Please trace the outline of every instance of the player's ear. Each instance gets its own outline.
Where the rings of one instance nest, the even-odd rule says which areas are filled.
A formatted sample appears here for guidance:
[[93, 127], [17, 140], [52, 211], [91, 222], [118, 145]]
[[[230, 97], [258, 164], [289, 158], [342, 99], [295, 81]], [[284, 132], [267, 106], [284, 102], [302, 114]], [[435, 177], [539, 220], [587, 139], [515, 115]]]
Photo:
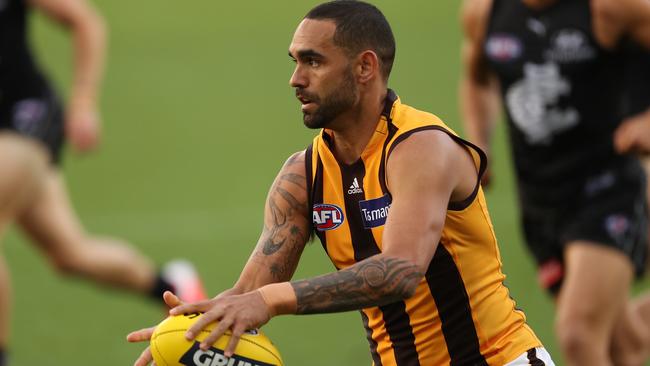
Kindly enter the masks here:
[[358, 60], [358, 79], [360, 83], [366, 83], [372, 79], [380, 73], [380, 67], [378, 57], [376, 53], [370, 50], [366, 50], [359, 55]]

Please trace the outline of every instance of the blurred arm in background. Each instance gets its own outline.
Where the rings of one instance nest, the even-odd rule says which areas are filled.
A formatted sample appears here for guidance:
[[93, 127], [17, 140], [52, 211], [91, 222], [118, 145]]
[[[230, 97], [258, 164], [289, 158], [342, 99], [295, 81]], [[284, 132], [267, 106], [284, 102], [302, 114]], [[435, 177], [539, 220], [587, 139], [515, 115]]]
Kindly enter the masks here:
[[[463, 66], [459, 90], [460, 110], [464, 128], [467, 139], [476, 144], [490, 156], [492, 133], [496, 123], [500, 109], [499, 90], [496, 78], [490, 74], [485, 63], [482, 47], [489, 11], [492, 0], [465, 0], [461, 12], [461, 21], [464, 35], [461, 52]], [[482, 179], [483, 186], [488, 186], [491, 179], [489, 166]]]
[[[643, 49], [632, 56], [640, 58], [632, 61], [634, 66], [643, 61], [645, 70], [634, 69], [630, 70], [626, 67], [627, 72], [645, 71], [650, 68], [650, 21], [650, 6], [648, 0], [624, 0], [620, 2], [608, 0], [596, 0], [594, 4], [594, 10], [604, 15], [596, 18], [600, 20], [601, 37], [614, 45], [618, 44], [627, 37]], [[628, 116], [617, 129], [614, 135], [614, 144], [618, 153], [631, 153], [650, 154], [650, 95], [641, 96], [628, 93], [628, 98], [642, 98], [646, 103], [643, 109], [633, 108], [632, 115]], [[647, 72], [639, 75], [631, 75], [626, 86], [630, 89], [637, 90], [629, 83], [648, 83]], [[645, 88], [643, 92], [649, 92], [650, 88]]]
[[73, 78], [66, 113], [65, 129], [67, 137], [77, 151], [83, 152], [91, 150], [98, 145], [100, 138], [101, 122], [99, 112], [99, 95], [104, 69], [104, 62], [106, 51], [106, 29], [103, 18], [88, 2], [76, 0], [30, 0], [31, 5], [45, 13], [48, 17], [57, 21], [64, 26], [71, 32], [74, 44], [74, 65]]

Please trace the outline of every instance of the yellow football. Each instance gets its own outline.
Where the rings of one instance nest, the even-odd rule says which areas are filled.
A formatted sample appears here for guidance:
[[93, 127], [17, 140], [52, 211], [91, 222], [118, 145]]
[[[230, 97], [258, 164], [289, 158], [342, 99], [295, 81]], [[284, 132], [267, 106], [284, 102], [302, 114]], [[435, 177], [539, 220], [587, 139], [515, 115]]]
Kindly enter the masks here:
[[171, 316], [162, 321], [156, 328], [151, 338], [150, 347], [155, 363], [159, 366], [284, 366], [280, 354], [268, 337], [259, 330], [249, 331], [242, 335], [235, 350], [235, 354], [230, 358], [226, 358], [223, 354], [231, 336], [230, 330], [215, 342], [210, 349], [203, 351], [199, 348], [200, 341], [207, 337], [217, 323], [212, 323], [201, 331], [194, 341], [185, 340], [185, 333], [202, 314], [197, 312], [178, 316]]

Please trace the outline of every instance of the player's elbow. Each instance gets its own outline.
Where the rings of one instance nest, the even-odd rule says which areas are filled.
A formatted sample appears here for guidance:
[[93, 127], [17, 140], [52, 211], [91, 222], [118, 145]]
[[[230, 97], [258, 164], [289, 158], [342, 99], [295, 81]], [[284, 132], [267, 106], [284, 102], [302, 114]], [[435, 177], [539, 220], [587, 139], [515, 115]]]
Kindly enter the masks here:
[[70, 14], [68, 14], [60, 17], [59, 20], [62, 24], [72, 31], [76, 36], [85, 38], [90, 40], [94, 43], [103, 45], [107, 36], [107, 26], [106, 22], [101, 14], [91, 8], [85, 8], [81, 10]]
[[107, 37], [107, 26], [105, 21], [102, 15], [97, 12], [93, 10], [89, 10], [85, 16], [82, 23], [80, 22], [79, 28], [83, 30], [86, 34], [91, 35], [95, 42], [103, 44]]
[[416, 290], [424, 275], [424, 273], [419, 265], [412, 261], [400, 258], [386, 258], [385, 262], [387, 270], [384, 277], [385, 281], [385, 286], [382, 286], [390, 292], [389, 297], [396, 299], [406, 299], [411, 297], [415, 294]]
[[423, 275], [419, 274], [417, 275], [412, 277], [406, 284], [402, 290], [401, 288], [400, 294], [399, 292], [398, 297], [402, 299], [406, 299], [410, 298], [415, 295], [418, 285]]

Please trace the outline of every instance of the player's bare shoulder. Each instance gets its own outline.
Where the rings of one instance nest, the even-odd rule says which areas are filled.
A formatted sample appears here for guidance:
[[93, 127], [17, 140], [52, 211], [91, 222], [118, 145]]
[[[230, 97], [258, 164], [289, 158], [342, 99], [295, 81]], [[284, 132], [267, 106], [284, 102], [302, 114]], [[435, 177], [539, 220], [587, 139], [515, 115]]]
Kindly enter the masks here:
[[285, 162], [283, 169], [285, 168], [289, 168], [293, 169], [302, 167], [302, 170], [305, 171], [305, 166], [306, 152], [307, 151], [304, 150], [293, 153], [291, 156], [289, 156]]
[[646, 0], [593, 0], [590, 2], [592, 11], [595, 35], [601, 45], [607, 48], [615, 48], [621, 40], [626, 37], [630, 37], [639, 43], [650, 47], [650, 1]]
[[308, 200], [306, 168], [305, 163], [306, 155], [306, 151], [300, 151], [291, 155], [285, 162], [277, 176], [269, 193], [269, 199], [271, 202], [276, 201], [276, 203], [282, 202], [287, 209], [294, 210], [306, 215]]
[[594, 0], [590, 2], [593, 22], [593, 30], [597, 41], [602, 47], [609, 48], [614, 48], [623, 33], [625, 28], [625, 24], [623, 6], [619, 6], [619, 0]]
[[460, 17], [462, 26], [466, 37], [476, 42], [480, 42], [485, 35], [490, 12], [493, 4], [493, 0], [464, 0], [461, 8]]
[[285, 162], [281, 170], [279, 177], [283, 177], [293, 183], [298, 187], [300, 191], [304, 191], [305, 196], [307, 192], [306, 161], [306, 151], [303, 150], [295, 153], [290, 156]]
[[435, 129], [422, 131], [413, 134], [396, 146], [389, 157], [387, 164], [387, 178], [390, 190], [391, 183], [398, 179], [411, 176], [412, 179], [434, 185], [448, 186], [452, 195], [452, 200], [458, 197], [466, 198], [473, 189], [477, 178], [477, 172], [471, 155], [466, 148], [452, 138], [450, 133]]

